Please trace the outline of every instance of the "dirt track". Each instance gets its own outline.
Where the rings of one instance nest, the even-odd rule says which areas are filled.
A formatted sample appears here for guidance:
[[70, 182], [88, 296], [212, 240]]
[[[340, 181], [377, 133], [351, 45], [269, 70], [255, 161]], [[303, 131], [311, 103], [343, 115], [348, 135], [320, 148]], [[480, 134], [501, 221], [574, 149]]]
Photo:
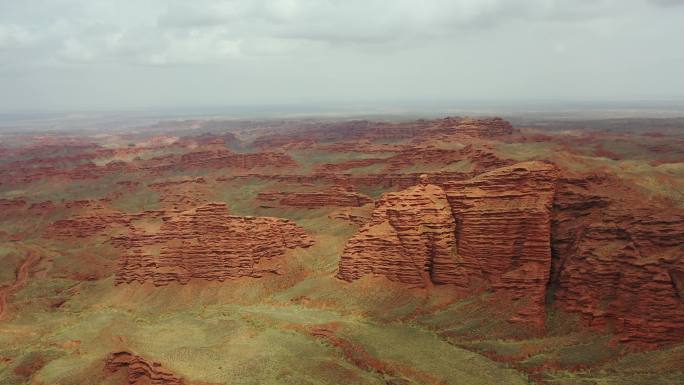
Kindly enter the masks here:
[[0, 288], [0, 320], [2, 319], [6, 309], [8, 297], [21, 288], [27, 281], [29, 277], [29, 271], [30, 267], [40, 260], [39, 253], [32, 249], [26, 248], [26, 252], [27, 256], [17, 270], [15, 282], [11, 285]]

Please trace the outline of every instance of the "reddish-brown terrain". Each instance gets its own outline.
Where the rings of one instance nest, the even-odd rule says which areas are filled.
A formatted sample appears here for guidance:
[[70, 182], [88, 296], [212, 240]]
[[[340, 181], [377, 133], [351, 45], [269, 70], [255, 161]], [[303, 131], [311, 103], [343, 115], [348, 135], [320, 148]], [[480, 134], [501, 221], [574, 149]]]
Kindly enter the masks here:
[[625, 130], [602, 121], [574, 126], [561, 122], [514, 126], [502, 118], [449, 117], [437, 119], [340, 120], [320, 119], [252, 121], [194, 119], [94, 134], [0, 134], [0, 260], [7, 268], [0, 272], [0, 383], [19, 384], [83, 383], [85, 377], [111, 384], [345, 383], [372, 384], [535, 383], [539, 384], [602, 383], [675, 384], [684, 376], [684, 216], [683, 137], [676, 129], [642, 133], [642, 120]]
[[370, 221], [363, 226], [357, 235], [349, 240], [341, 257], [338, 277], [345, 280], [357, 279], [366, 274], [377, 274], [384, 275], [393, 280], [420, 286], [431, 286], [433, 282], [444, 283], [450, 271], [455, 269], [453, 253], [455, 244], [454, 236], [455, 224], [444, 192], [439, 186], [428, 184], [426, 179], [423, 184], [400, 192], [384, 194], [377, 202]]
[[128, 385], [183, 385], [185, 382], [174, 374], [164, 369], [160, 363], [147, 361], [142, 357], [126, 351], [111, 353], [105, 362], [105, 369], [106, 375], [112, 375], [120, 371], [125, 371]]
[[272, 267], [263, 267], [259, 264], [283, 256], [287, 249], [311, 246], [313, 242], [305, 232], [292, 221], [277, 218], [259, 217], [245, 217], [229, 215], [227, 206], [223, 203], [210, 203], [184, 212], [166, 214], [161, 219], [161, 223], [142, 225], [135, 229], [130, 235], [114, 238], [115, 244], [121, 247], [124, 253], [120, 259], [117, 274], [117, 283], [144, 282], [149, 281], [157, 285], [164, 285], [174, 282], [186, 283], [193, 278], [222, 281], [243, 276], [259, 277], [268, 272], [278, 272]]
[[262, 206], [266, 207], [270, 204], [282, 206], [301, 207], [310, 208], [342, 206], [343, 207], [359, 207], [372, 202], [372, 199], [367, 196], [355, 192], [351, 189], [340, 186], [334, 186], [324, 191], [304, 192], [294, 192], [290, 193], [284, 192], [261, 192], [257, 197], [258, 200], [263, 201]]
[[684, 210], [653, 206], [641, 208], [637, 192], [628, 190], [622, 199], [616, 199], [615, 180], [602, 178], [585, 180], [568, 179], [561, 182], [554, 210], [553, 242], [556, 261], [554, 271], [555, 298], [558, 305], [567, 311], [579, 313], [588, 325], [608, 328], [621, 336], [621, 341], [638, 343], [652, 346], [684, 339], [684, 300], [681, 277], [684, 270]]

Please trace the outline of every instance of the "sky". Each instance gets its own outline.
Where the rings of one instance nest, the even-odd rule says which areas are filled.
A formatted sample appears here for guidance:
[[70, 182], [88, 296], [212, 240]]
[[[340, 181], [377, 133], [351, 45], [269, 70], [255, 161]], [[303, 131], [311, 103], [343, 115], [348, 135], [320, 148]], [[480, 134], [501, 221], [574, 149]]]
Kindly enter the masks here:
[[570, 101], [684, 100], [684, 0], [193, 0], [0, 0], [0, 112], [17, 111], [168, 109], [182, 107], [298, 104], [309, 105], [447, 101]]

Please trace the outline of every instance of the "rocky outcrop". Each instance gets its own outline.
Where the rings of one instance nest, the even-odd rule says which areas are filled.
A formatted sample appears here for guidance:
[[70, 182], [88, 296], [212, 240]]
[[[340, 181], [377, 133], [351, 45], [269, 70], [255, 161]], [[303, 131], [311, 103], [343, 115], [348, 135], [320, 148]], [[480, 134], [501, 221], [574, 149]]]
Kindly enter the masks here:
[[[85, 212], [78, 214], [67, 219], [58, 220], [47, 227], [43, 235], [46, 238], [62, 239], [77, 238], [85, 238], [101, 234], [113, 227], [119, 227], [131, 229], [132, 216], [119, 211], [108, 209], [100, 205], [96, 205]], [[86, 201], [89, 205], [92, 202]]]
[[466, 181], [447, 183], [445, 189], [457, 224], [456, 239], [458, 254], [456, 268], [445, 281], [469, 288], [487, 287], [514, 300], [524, 300], [529, 302], [513, 320], [543, 323], [546, 286], [551, 268], [551, 211], [558, 172], [555, 166], [540, 162], [525, 162], [486, 173]]
[[346, 245], [339, 264], [338, 277], [344, 280], [350, 281], [368, 274], [377, 274], [385, 276], [392, 280], [425, 287], [443, 281], [446, 272], [455, 269], [453, 254], [455, 242], [454, 236], [455, 224], [444, 192], [439, 186], [428, 184], [425, 177], [422, 184], [400, 192], [384, 194], [377, 202], [371, 218]]
[[159, 203], [164, 210], [181, 211], [186, 210], [208, 203], [209, 188], [206, 179], [201, 176], [196, 178], [184, 178], [167, 180], [149, 184], [148, 187], [156, 191], [159, 195]]
[[288, 155], [284, 153], [276, 152], [244, 153], [235, 153], [225, 149], [210, 149], [206, 150], [198, 150], [186, 153], [177, 157], [172, 157], [167, 160], [160, 159], [161, 163], [154, 159], [149, 162], [152, 166], [148, 169], [161, 171], [166, 170], [171, 170], [175, 168], [188, 169], [225, 168], [248, 169], [264, 167], [296, 167], [297, 163]]
[[347, 280], [357, 279], [366, 274], [380, 274], [397, 281], [425, 286], [435, 283], [451, 283], [470, 290], [491, 289], [513, 300], [525, 300], [526, 304], [512, 320], [543, 323], [546, 285], [551, 267], [551, 211], [557, 175], [555, 166], [540, 162], [527, 162], [496, 170], [465, 181], [446, 183], [444, 189], [427, 183], [427, 176], [423, 184], [398, 193], [388, 193], [378, 200], [371, 219], [347, 244], [341, 258], [338, 277]]
[[157, 285], [165, 285], [172, 282], [186, 283], [193, 278], [222, 281], [243, 276], [259, 277], [268, 272], [278, 272], [271, 268], [262, 268], [258, 264], [283, 256], [287, 249], [312, 246], [313, 242], [303, 229], [290, 220], [266, 217], [245, 217], [229, 215], [227, 207], [224, 203], [211, 203], [180, 213], [173, 213], [165, 216], [158, 229], [150, 232], [139, 229], [131, 235], [113, 238], [113, 243], [123, 249], [125, 253], [120, 259], [116, 279], [116, 283], [144, 282], [149, 281]]
[[487, 118], [479, 119], [455, 117], [448, 117], [443, 119], [429, 120], [422, 119], [408, 122], [375, 122], [362, 120], [328, 123], [313, 123], [309, 125], [300, 125], [285, 132], [271, 133], [258, 138], [252, 143], [257, 148], [289, 148], [297, 144], [304, 144], [304, 147], [309, 147], [317, 143], [325, 143], [345, 141], [381, 141], [411, 139], [418, 141], [441, 134], [457, 134], [481, 138], [490, 138], [503, 135], [508, 135], [515, 132], [509, 122], [500, 118]]
[[121, 370], [126, 370], [128, 385], [181, 385], [185, 384], [183, 379], [162, 367], [160, 363], [147, 360], [140, 356], [127, 351], [112, 352], [106, 359], [105, 364], [105, 375], [109, 376]]
[[365, 195], [354, 192], [353, 189], [340, 186], [336, 186], [322, 191], [306, 192], [263, 192], [258, 194], [257, 199], [262, 201], [262, 207], [281, 206], [315, 208], [335, 206], [342, 207], [359, 207], [372, 202], [371, 198]]
[[579, 178], [561, 177], [555, 166], [541, 162], [524, 162], [485, 173], [471, 179], [444, 183], [443, 189], [426, 183], [397, 193], [388, 193], [378, 200], [371, 218], [347, 244], [340, 261], [338, 277], [350, 281], [367, 274], [380, 274], [393, 280], [419, 286], [441, 283], [453, 284], [469, 291], [489, 290], [520, 305], [510, 320], [542, 325], [548, 298], [565, 311], [579, 314], [588, 325], [613, 331], [622, 342], [636, 343], [651, 347], [684, 340], [684, 210], [664, 206], [643, 208], [638, 193], [623, 186], [619, 180], [602, 175], [589, 175]]
[[442, 132], [458, 134], [481, 138], [489, 138], [513, 134], [514, 130], [510, 122], [498, 117], [480, 119], [468, 118], [448, 117], [437, 121], [437, 125], [442, 129]]
[[[587, 325], [613, 331], [621, 341], [637, 343], [649, 347], [684, 340], [684, 300], [682, 294], [682, 280], [684, 269], [684, 212], [680, 209], [650, 207], [639, 209], [640, 204], [629, 197], [637, 197], [638, 193], [631, 191], [614, 191], [619, 181], [594, 178], [566, 179], [559, 185], [558, 196], [554, 208], [553, 226], [554, 264], [552, 282], [555, 304], [566, 311], [580, 314]], [[628, 197], [623, 201], [616, 197]]]

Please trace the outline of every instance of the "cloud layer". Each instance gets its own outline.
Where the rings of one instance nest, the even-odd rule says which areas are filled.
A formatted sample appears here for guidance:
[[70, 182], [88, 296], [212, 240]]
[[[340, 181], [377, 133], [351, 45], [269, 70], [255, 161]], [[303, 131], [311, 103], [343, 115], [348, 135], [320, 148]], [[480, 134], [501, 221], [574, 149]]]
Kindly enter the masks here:
[[[163, 85], [157, 105], [194, 102], [176, 94], [190, 91], [203, 93], [195, 104], [279, 102], [287, 95], [299, 100], [337, 99], [314, 87], [323, 81], [342, 85], [339, 100], [386, 98], [468, 98], [564, 97], [578, 98], [581, 90], [552, 90], [556, 86], [586, 84], [586, 80], [609, 77], [603, 85], [614, 89], [585, 91], [588, 97], [615, 97], [625, 93], [624, 81], [639, 81], [631, 97], [675, 97], [682, 80], [671, 79], [675, 85], [662, 84], [662, 77], [675, 75], [675, 68], [682, 68], [682, 50], [675, 47], [684, 36], [682, 0], [394, 0], [198, 0], [191, 2], [178, 0], [120, 1], [93, 0], [30, 0], [0, 2], [0, 80], [6, 87], [0, 94], [0, 102], [19, 108], [31, 103], [48, 107], [94, 105], [92, 95], [100, 97], [102, 106], [142, 105], [155, 94], [146, 90], [138, 101], [109, 93], [137, 93], [130, 86], [146, 79], [152, 87]], [[469, 92], [448, 93], [437, 84], [441, 80], [444, 87], [462, 84]], [[218, 84], [237, 87], [220, 93], [211, 86]], [[28, 87], [35, 101], [26, 100]], [[532, 91], [522, 89], [527, 81]], [[499, 72], [509, 70], [508, 79]], [[308, 81], [302, 69], [311, 75]]]

